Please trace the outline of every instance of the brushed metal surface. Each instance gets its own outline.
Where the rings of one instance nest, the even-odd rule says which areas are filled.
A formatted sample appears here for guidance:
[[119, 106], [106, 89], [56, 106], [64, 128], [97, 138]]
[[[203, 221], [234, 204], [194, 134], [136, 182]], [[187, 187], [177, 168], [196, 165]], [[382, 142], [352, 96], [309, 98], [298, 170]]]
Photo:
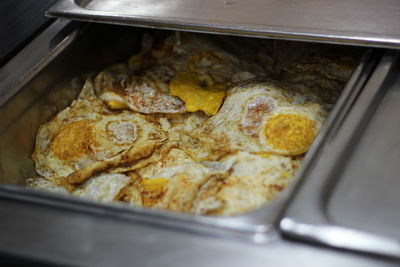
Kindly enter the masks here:
[[399, 73], [400, 69], [398, 52], [389, 51], [383, 57], [348, 116], [315, 165], [306, 175], [304, 183], [289, 205], [286, 213], [280, 224], [281, 229], [290, 235], [303, 239], [326, 244], [337, 247], [357, 250], [400, 258], [400, 218], [398, 210], [398, 204], [400, 200], [399, 164], [400, 160], [398, 144], [400, 132], [398, 120], [399, 104]]
[[400, 48], [400, 2], [396, 0], [384, 0], [380, 1], [368, 0], [339, 0], [335, 1], [327, 0], [205, 0], [201, 1], [191, 0], [128, 0], [61, 0], [48, 10], [47, 15], [51, 16], [82, 20], [132, 25], [148, 27], [182, 29], [186, 30], [257, 36], [285, 39], [348, 44], [382, 47]]
[[253, 266], [272, 266], [291, 267], [295, 266], [320, 267], [350, 266], [355, 267], [399, 266], [399, 262], [394, 260], [351, 253], [291, 241], [283, 239], [278, 236], [275, 240], [267, 243], [259, 244], [227, 237], [222, 234], [200, 234], [175, 228], [168, 228], [113, 218], [100, 214], [96, 216], [79, 212], [55, 209], [32, 204], [20, 203], [2, 198], [0, 198], [0, 252], [57, 266], [128, 266], [201, 267], [205, 266], [214, 267], [228, 266], [232, 267]]
[[387, 91], [369, 122], [363, 131], [363, 135], [359, 139], [348, 158], [340, 179], [328, 204], [327, 208], [330, 218], [340, 224], [366, 231], [377, 233], [400, 240], [400, 214], [399, 210], [400, 196], [400, 107], [400, 76], [398, 70], [391, 81], [389, 81]]

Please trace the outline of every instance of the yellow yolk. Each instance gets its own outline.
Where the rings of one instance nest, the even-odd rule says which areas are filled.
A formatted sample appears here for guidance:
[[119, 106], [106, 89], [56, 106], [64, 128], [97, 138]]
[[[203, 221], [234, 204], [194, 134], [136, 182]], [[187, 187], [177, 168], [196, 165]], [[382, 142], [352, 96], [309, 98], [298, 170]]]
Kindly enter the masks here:
[[258, 153], [257, 155], [262, 157], [265, 158], [270, 158], [272, 154], [267, 152], [265, 153]]
[[144, 54], [145, 53], [141, 52], [135, 55], [130, 58], [129, 57], [128, 64], [133, 68], [139, 68], [142, 64], [144, 56]]
[[168, 181], [167, 179], [163, 178], [157, 178], [155, 179], [144, 179], [141, 181], [143, 189], [142, 196], [143, 205], [149, 207], [150, 207], [154, 205], [161, 200], [161, 199], [164, 195]]
[[91, 122], [87, 120], [82, 120], [68, 124], [62, 128], [55, 136], [51, 143], [50, 148], [57, 158], [65, 160], [70, 159], [76, 159], [91, 152], [91, 146], [96, 144], [93, 138], [93, 134], [91, 126]]
[[300, 115], [294, 114], [279, 114], [270, 117], [267, 122], [264, 129], [266, 138], [268, 143], [270, 144], [272, 148], [287, 151], [287, 154], [294, 155], [301, 154], [307, 151], [308, 148], [311, 144], [316, 134], [316, 127], [315, 122], [311, 120]]
[[207, 75], [202, 75], [193, 71], [188, 71], [186, 72], [180, 72], [171, 80], [170, 89], [171, 94], [180, 98], [185, 104], [186, 109], [190, 112], [194, 112], [200, 110], [204, 111], [209, 116], [216, 114], [222, 104], [225, 94], [226, 85], [219, 84], [215, 84], [211, 78]]
[[125, 103], [115, 100], [110, 100], [108, 101], [106, 100], [107, 105], [112, 109], [127, 109], [128, 107]]
[[107, 91], [100, 95], [100, 99], [101, 99], [112, 109], [127, 109], [129, 108], [120, 95], [112, 91]]

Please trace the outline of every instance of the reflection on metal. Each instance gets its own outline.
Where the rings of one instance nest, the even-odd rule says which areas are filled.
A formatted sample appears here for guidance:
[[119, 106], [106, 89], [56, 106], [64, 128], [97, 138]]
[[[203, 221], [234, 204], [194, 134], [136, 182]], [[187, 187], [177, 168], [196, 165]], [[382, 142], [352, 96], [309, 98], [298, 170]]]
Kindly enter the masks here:
[[60, 0], [46, 13], [50, 16], [81, 20], [149, 27], [230, 34], [285, 39], [381, 47], [400, 48], [400, 2], [396, 0], [369, 1], [349, 0], [321, 0], [317, 1], [303, 0], [296, 1], [256, 0], [239, 1], [235, 0], [178, 0], [160, 1], [138, 0]]
[[316, 225], [299, 223], [289, 218], [285, 218], [281, 221], [280, 225], [283, 230], [287, 232], [293, 233], [305, 240], [318, 242], [335, 247], [349, 249], [353, 249], [371, 253], [376, 253], [393, 257], [400, 257], [400, 244], [398, 240], [356, 230], [332, 225]]

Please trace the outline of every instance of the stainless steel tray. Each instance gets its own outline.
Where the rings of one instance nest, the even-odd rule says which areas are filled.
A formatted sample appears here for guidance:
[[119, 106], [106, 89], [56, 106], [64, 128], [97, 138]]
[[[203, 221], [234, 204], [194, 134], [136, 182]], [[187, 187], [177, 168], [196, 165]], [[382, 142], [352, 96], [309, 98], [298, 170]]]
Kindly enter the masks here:
[[[46, 122], [59, 110], [66, 106], [76, 95], [80, 87], [76, 85], [76, 90], [71, 90], [63, 85], [62, 81], [69, 81], [75, 75], [91, 71], [98, 71], [110, 64], [121, 61], [133, 52], [132, 48], [138, 48], [141, 29], [98, 24], [69, 24], [57, 21], [38, 39], [33, 44], [0, 71], [0, 77], [4, 77], [0, 86], [0, 167], [0, 197], [10, 198], [57, 207], [61, 209], [74, 209], [92, 213], [110, 214], [116, 218], [127, 218], [194, 230], [205, 229], [212, 232], [226, 231], [234, 235], [244, 236], [262, 242], [276, 235], [276, 222], [284, 205], [300, 176], [273, 202], [259, 209], [243, 215], [227, 217], [212, 217], [194, 216], [130, 207], [123, 205], [106, 205], [27, 189], [15, 185], [23, 185], [26, 178], [34, 175], [33, 163], [30, 159], [34, 144], [34, 137], [40, 124]], [[303, 169], [314, 161], [322, 152], [335, 123], [344, 118], [369, 75], [374, 63], [374, 56], [370, 53], [366, 53], [344, 90], [309, 151], [302, 165]]]
[[330, 142], [325, 148], [325, 152], [316, 160], [314, 165], [303, 173], [306, 178], [299, 191], [292, 200], [284, 217], [280, 223], [281, 229], [288, 235], [307, 240], [345, 249], [353, 249], [370, 253], [375, 253], [392, 257], [400, 258], [400, 214], [399, 210], [400, 196], [400, 149], [399, 145], [400, 135], [399, 115], [400, 111], [400, 61], [399, 53], [395, 51], [388, 51], [383, 57], [355, 104], [355, 108], [350, 111], [346, 119]]
[[283, 39], [300, 40], [392, 48], [400, 48], [400, 2], [395, 0], [370, 1], [350, 0], [340, 0], [336, 1], [326, 0], [312, 1], [308, 0], [292, 1], [258, 0], [152, 0], [61, 0], [48, 10], [47, 15], [72, 19], [149, 27], [180, 29], [184, 30], [258, 36]]
[[[230, 266], [263, 266], [267, 263], [278, 266], [291, 266], [295, 263], [308, 266], [357, 266], [364, 267], [387, 266], [398, 266], [399, 261], [385, 258], [344, 252], [287, 240], [271, 231], [266, 234], [252, 231], [244, 233], [251, 241], [231, 237], [231, 233], [243, 235], [240, 227], [229, 225], [229, 220], [194, 221], [187, 216], [174, 217], [164, 213], [155, 214], [148, 211], [112, 205], [103, 205], [72, 198], [29, 190], [21, 187], [27, 175], [33, 174], [33, 167], [29, 157], [33, 147], [33, 139], [38, 125], [68, 104], [71, 95], [67, 93], [65, 101], [57, 101], [63, 91], [62, 80], [66, 81], [83, 71], [95, 71], [129, 56], [141, 31], [137, 29], [130, 29], [101, 25], [71, 24], [67, 21], [58, 20], [34, 40], [0, 71], [0, 176], [0, 230], [0, 258], [5, 254], [55, 265], [88, 266], [129, 266], [133, 264], [140, 266]], [[367, 54], [360, 64], [335, 108], [336, 112], [329, 117], [325, 133], [318, 136], [320, 145], [313, 145], [313, 155], [304, 166], [311, 166], [318, 153], [324, 153], [324, 148], [351, 110], [358, 94], [363, 95], [363, 85], [374, 70], [375, 56]], [[261, 212], [271, 215], [263, 223], [263, 228], [276, 218], [281, 210], [270, 207]], [[290, 188], [282, 197], [285, 202], [291, 192]], [[104, 42], [104, 46], [92, 45]], [[299, 183], [303, 179], [295, 178]]]

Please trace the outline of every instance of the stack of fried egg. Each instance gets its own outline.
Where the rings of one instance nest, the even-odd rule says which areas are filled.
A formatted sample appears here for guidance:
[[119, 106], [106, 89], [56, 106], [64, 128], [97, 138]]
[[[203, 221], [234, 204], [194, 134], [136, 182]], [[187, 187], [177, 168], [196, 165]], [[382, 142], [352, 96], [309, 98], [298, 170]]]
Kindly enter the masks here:
[[[33, 188], [95, 200], [124, 202], [133, 205], [186, 213], [210, 215], [233, 215], [249, 211], [273, 200], [293, 178], [302, 158], [309, 148], [329, 111], [351, 73], [355, 59], [340, 60], [328, 57], [314, 47], [293, 52], [294, 45], [283, 46], [280, 51], [273, 41], [245, 40], [251, 43], [250, 47], [256, 47], [262, 62], [251, 60], [258, 56], [247, 49], [239, 50], [247, 54], [236, 53], [224, 48], [223, 41], [199, 34], [161, 32], [144, 35], [142, 51], [123, 63], [109, 67], [92, 78], [88, 78], [78, 98], [38, 130], [33, 158], [38, 176], [27, 179], [27, 185]], [[294, 54], [277, 63], [277, 53]]]

